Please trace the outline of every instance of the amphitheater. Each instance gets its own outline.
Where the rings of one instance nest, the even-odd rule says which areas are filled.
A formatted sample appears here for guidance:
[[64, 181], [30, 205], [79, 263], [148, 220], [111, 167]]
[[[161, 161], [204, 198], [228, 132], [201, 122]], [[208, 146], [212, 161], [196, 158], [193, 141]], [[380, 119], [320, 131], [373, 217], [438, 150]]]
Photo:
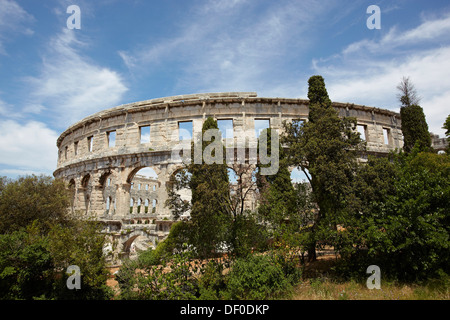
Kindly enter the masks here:
[[[310, 101], [302, 99], [258, 97], [255, 92], [234, 92], [229, 93], [211, 93], [175, 96], [144, 101], [118, 106], [89, 116], [67, 128], [57, 140], [58, 162], [54, 177], [65, 179], [73, 193], [72, 213], [87, 217], [94, 217], [104, 223], [111, 245], [105, 249], [113, 265], [119, 263], [123, 256], [132, 256], [135, 251], [153, 246], [166, 237], [174, 219], [170, 211], [164, 204], [168, 197], [166, 187], [170, 177], [178, 172], [183, 166], [179, 158], [173, 157], [173, 150], [180, 146], [180, 140], [184, 142], [201, 131], [203, 121], [210, 116], [219, 121], [219, 127], [227, 128], [223, 139], [227, 146], [237, 146], [237, 140], [244, 141], [248, 150], [257, 144], [258, 130], [267, 126], [282, 134], [283, 122], [298, 119], [307, 121]], [[359, 131], [366, 141], [369, 154], [385, 154], [403, 146], [400, 115], [392, 111], [347, 103], [332, 103], [341, 116], [356, 117]], [[256, 207], [256, 196], [250, 196], [245, 203], [245, 207], [252, 210]], [[255, 166], [250, 156], [251, 152], [247, 152], [245, 165], [252, 170]], [[141, 175], [147, 168], [152, 168], [153, 176]], [[231, 169], [235, 170], [237, 164], [227, 161]], [[245, 183], [244, 179], [251, 179], [251, 175], [246, 175], [240, 182]], [[188, 136], [182, 136], [180, 132], [189, 132]], [[185, 197], [190, 197], [186, 191]]]

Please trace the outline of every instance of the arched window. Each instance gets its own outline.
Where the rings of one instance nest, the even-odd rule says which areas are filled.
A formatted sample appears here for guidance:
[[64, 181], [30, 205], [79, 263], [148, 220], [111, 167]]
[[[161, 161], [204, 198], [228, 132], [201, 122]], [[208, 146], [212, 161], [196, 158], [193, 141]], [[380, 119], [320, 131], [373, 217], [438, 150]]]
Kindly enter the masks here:
[[106, 202], [106, 213], [108, 214], [110, 213], [111, 197], [107, 197]]
[[134, 204], [134, 199], [132, 198], [130, 198], [130, 214], [134, 213], [133, 212]]
[[145, 201], [145, 213], [148, 213], [149, 201], [147, 198]]

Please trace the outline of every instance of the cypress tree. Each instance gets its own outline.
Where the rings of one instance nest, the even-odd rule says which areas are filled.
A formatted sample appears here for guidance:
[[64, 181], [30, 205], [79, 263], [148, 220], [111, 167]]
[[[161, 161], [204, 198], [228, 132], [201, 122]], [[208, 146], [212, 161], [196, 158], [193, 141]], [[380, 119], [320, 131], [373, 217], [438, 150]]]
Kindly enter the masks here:
[[[299, 120], [295, 120], [291, 123], [285, 124], [286, 135], [282, 140], [289, 148], [289, 164], [300, 168], [306, 174], [311, 186], [314, 200], [318, 208], [314, 222], [310, 229], [310, 240], [308, 254], [308, 260], [315, 260], [315, 249], [317, 240], [332, 239], [338, 224], [342, 223], [343, 217], [351, 206], [350, 201], [353, 190], [352, 183], [357, 162], [358, 153], [364, 150], [364, 145], [355, 129], [357, 119], [351, 118], [339, 118], [337, 111], [333, 108], [325, 86], [324, 79], [320, 76], [313, 76], [308, 80], [309, 85], [308, 96], [310, 100], [309, 121], [304, 123]], [[329, 230], [330, 225], [335, 230]]]
[[431, 147], [431, 138], [428, 127], [423, 110], [419, 105], [402, 106], [400, 112], [402, 123], [402, 131], [404, 138], [404, 151], [409, 154], [416, 146], [419, 151], [430, 151]]
[[[282, 236], [286, 229], [286, 222], [292, 221], [296, 211], [296, 193], [291, 181], [286, 157], [280, 142], [278, 149], [278, 163], [279, 161], [278, 171], [272, 175], [260, 175], [261, 167], [265, 167], [269, 166], [258, 163], [257, 169], [257, 183], [261, 196], [261, 204], [258, 209], [258, 213], [263, 217], [263, 219], [271, 224], [273, 231], [277, 232], [277, 236]], [[271, 145], [271, 140], [272, 130], [269, 128], [262, 131], [260, 135], [267, 135], [267, 150], [268, 154], [272, 154]], [[258, 142], [258, 150], [260, 150], [260, 145]]]
[[[189, 186], [192, 192], [191, 209], [192, 232], [191, 236], [194, 244], [200, 257], [208, 257], [214, 254], [217, 250], [219, 245], [226, 240], [231, 217], [229, 210], [229, 201], [230, 197], [228, 173], [225, 162], [208, 164], [202, 156], [202, 163], [198, 164], [193, 163], [188, 166], [188, 170], [191, 175]], [[202, 129], [202, 138], [208, 129], [218, 129], [217, 121], [209, 117], [204, 123]], [[220, 140], [202, 141], [202, 155], [207, 147], [212, 144], [220, 142], [220, 148], [224, 148]], [[214, 157], [219, 150], [213, 148], [211, 154]]]
[[402, 131], [404, 138], [404, 146], [403, 148], [406, 153], [410, 153], [417, 144], [418, 151], [430, 151], [431, 145], [431, 138], [423, 110], [419, 105], [420, 99], [414, 86], [409, 77], [404, 77], [397, 87], [399, 91], [398, 98], [401, 104], [401, 108], [400, 113], [402, 121]]

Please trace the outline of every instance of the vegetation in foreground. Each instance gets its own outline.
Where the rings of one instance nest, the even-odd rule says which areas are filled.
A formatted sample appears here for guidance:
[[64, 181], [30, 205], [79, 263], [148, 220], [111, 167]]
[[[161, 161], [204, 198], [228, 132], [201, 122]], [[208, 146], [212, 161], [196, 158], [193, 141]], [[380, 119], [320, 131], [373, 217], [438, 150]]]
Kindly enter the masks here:
[[[309, 81], [310, 117], [308, 122], [294, 121], [285, 125], [285, 134], [280, 141], [290, 147], [286, 153], [279, 145], [267, 153], [279, 152], [279, 171], [271, 176], [260, 176], [261, 163], [250, 185], [240, 185], [231, 193], [225, 165], [210, 166], [204, 163], [187, 166], [169, 185], [167, 206], [178, 216], [190, 209], [191, 220], [173, 224], [169, 237], [152, 250], [141, 252], [137, 261], [126, 261], [117, 275], [118, 289], [115, 296], [106, 283], [108, 274], [102, 249], [105, 243], [105, 236], [98, 222], [72, 219], [66, 214], [71, 197], [63, 182], [42, 176], [23, 177], [15, 181], [0, 178], [0, 299], [308, 299], [448, 299], [450, 264], [450, 158], [448, 154], [435, 154], [430, 148], [425, 118], [417, 100], [407, 96], [411, 88], [402, 91], [401, 99], [403, 111], [409, 120], [403, 125], [404, 135], [408, 137], [404, 152], [400, 150], [385, 158], [369, 157], [364, 164], [356, 159], [365, 152], [365, 144], [355, 130], [355, 119], [339, 117], [333, 108], [321, 76], [312, 76]], [[66, 289], [67, 275], [64, 271], [71, 265], [78, 265], [82, 271], [82, 290], [72, 291]], [[365, 285], [368, 276], [365, 271], [370, 264], [380, 266], [382, 274], [381, 290], [369, 290]], [[258, 190], [260, 197], [260, 207], [254, 212], [244, 211], [243, 204], [249, 190]], [[310, 183], [291, 186], [288, 166], [295, 166], [304, 172]], [[324, 263], [317, 259], [317, 251], [325, 248], [333, 248], [338, 260]], [[191, 188], [193, 197], [190, 203], [181, 200], [176, 191], [183, 188]], [[217, 122], [208, 118], [203, 129], [217, 128]], [[239, 169], [236, 175], [240, 177], [250, 173]], [[448, 117], [443, 127], [450, 133]], [[270, 128], [261, 134], [270, 137]]]

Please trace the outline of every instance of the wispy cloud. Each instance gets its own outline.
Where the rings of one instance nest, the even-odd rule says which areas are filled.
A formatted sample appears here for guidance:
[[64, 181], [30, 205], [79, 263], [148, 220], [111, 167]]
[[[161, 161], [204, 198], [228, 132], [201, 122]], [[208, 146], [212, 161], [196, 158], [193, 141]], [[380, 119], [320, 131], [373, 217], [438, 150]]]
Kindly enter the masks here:
[[368, 105], [399, 111], [399, 103], [396, 98], [396, 86], [401, 80], [403, 76], [410, 76], [419, 93], [423, 98], [421, 102], [431, 131], [439, 134], [443, 134], [442, 125], [449, 112], [447, 100], [450, 96], [450, 84], [447, 80], [450, 67], [450, 42], [448, 36], [450, 29], [450, 14], [433, 19], [424, 20], [416, 27], [400, 32], [397, 27], [392, 28], [379, 40], [369, 40], [365, 39], [351, 44], [338, 54], [313, 61], [314, 70], [326, 78], [330, 95], [334, 101], [350, 102]]
[[383, 53], [390, 52], [396, 48], [400, 47], [421, 45], [425, 42], [431, 42], [442, 39], [442, 37], [447, 37], [450, 32], [450, 13], [445, 16], [434, 20], [425, 20], [418, 26], [410, 30], [403, 31], [399, 31], [398, 26], [393, 27], [378, 41], [374, 41], [366, 39], [353, 43], [346, 47], [342, 52], [344, 55], [353, 54], [364, 51], [378, 54]]
[[157, 69], [160, 64], [170, 62], [177, 65], [179, 73], [174, 91], [179, 92], [214, 91], [257, 91], [263, 94], [271, 94], [280, 83], [287, 83], [287, 77], [296, 82], [294, 73], [285, 68], [286, 64], [300, 60], [315, 39], [311, 23], [319, 21], [325, 17], [324, 12], [332, 9], [336, 1], [279, 1], [261, 6], [256, 2], [234, 0], [236, 1], [204, 1], [199, 7], [193, 8], [191, 14], [187, 15], [188, 20], [179, 22], [183, 28], [178, 36], [137, 50], [120, 51], [119, 55], [132, 72], [141, 72], [143, 64], [148, 70]]
[[34, 34], [33, 30], [26, 26], [30, 23], [34, 21], [34, 17], [23, 9], [18, 3], [12, 0], [0, 0], [0, 54], [8, 54], [3, 44], [5, 40], [9, 40], [10, 36], [12, 36], [18, 33], [29, 35]]
[[32, 87], [31, 95], [33, 103], [27, 106], [29, 111], [37, 113], [44, 109], [48, 109], [50, 117], [54, 117], [57, 127], [62, 128], [100, 110], [118, 105], [127, 89], [122, 78], [117, 72], [97, 64], [80, 53], [88, 44], [78, 39], [74, 31], [63, 29], [60, 34], [50, 40], [48, 52], [43, 57], [41, 70], [39, 76], [26, 78], [26, 82]]

